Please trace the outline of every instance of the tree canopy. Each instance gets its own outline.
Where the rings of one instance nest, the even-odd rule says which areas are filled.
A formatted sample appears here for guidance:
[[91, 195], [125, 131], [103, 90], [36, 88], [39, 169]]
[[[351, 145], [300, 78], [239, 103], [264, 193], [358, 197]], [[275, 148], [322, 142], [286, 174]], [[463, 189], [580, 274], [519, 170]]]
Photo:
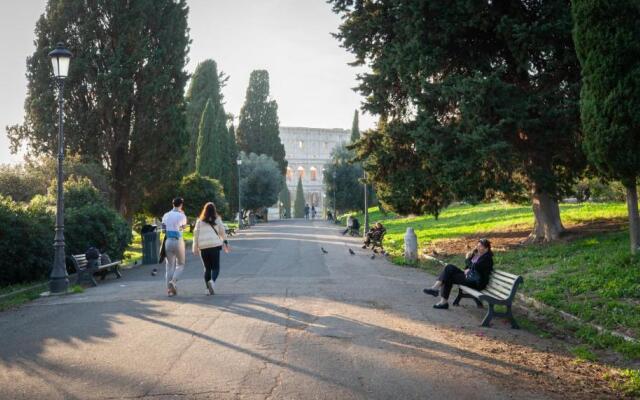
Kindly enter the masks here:
[[185, 0], [144, 0], [128, 3], [99, 0], [93, 7], [74, 0], [49, 0], [45, 12], [36, 23], [35, 51], [27, 60], [28, 93], [25, 102], [25, 118], [22, 124], [7, 128], [13, 151], [25, 143], [31, 153], [55, 153], [57, 145], [57, 106], [50, 62], [46, 55], [58, 41], [63, 41], [74, 55], [65, 87], [65, 142], [67, 149], [85, 159], [105, 165], [109, 173], [116, 207], [123, 215], [131, 217], [140, 206], [143, 198], [157, 194], [158, 182], [169, 179], [176, 180], [183, 169], [183, 158], [174, 156], [184, 152], [188, 143], [184, 115], [184, 89], [187, 79], [185, 68], [189, 43], [187, 20], [188, 9]]
[[[349, 211], [364, 211], [364, 186], [363, 179], [364, 171], [360, 162], [353, 162], [354, 156], [354, 152], [350, 150], [344, 145], [340, 145], [333, 150], [331, 161], [324, 166], [325, 171], [324, 176], [324, 185], [326, 189], [327, 203], [332, 209], [336, 209], [341, 213]], [[367, 187], [370, 201], [373, 197], [373, 189], [369, 184]], [[336, 205], [333, 204], [334, 196], [334, 190]], [[336, 176], [335, 181], [333, 177], [334, 171]]]
[[336, 38], [356, 57], [355, 65], [369, 65], [371, 71], [360, 75], [359, 91], [366, 99], [363, 109], [381, 118], [377, 128], [363, 135], [355, 149], [376, 186], [377, 197], [389, 209], [402, 213], [430, 213], [436, 215], [454, 199], [471, 200], [486, 198], [497, 192], [516, 197], [528, 192], [534, 206], [535, 226], [532, 238], [556, 239], [563, 230], [557, 200], [567, 191], [584, 164], [580, 143], [578, 99], [580, 74], [571, 36], [571, 14], [566, 0], [535, 2], [510, 1], [472, 2], [465, 0], [430, 2], [415, 0], [391, 1], [331, 0], [334, 10], [344, 18]]
[[217, 63], [212, 59], [208, 59], [199, 63], [191, 78], [185, 99], [186, 105], [186, 119], [187, 129], [189, 136], [189, 149], [187, 153], [188, 172], [195, 171], [195, 166], [197, 154], [197, 146], [200, 133], [200, 124], [202, 120], [202, 116], [207, 103], [211, 101], [212, 112], [216, 124], [219, 123], [226, 127], [226, 117], [223, 105], [224, 98], [221, 91], [228, 80], [228, 76], [223, 73], [218, 71]]
[[583, 86], [581, 92], [581, 115], [584, 132], [584, 146], [589, 160], [605, 178], [620, 179], [627, 189], [627, 199], [630, 223], [631, 251], [635, 254], [640, 244], [640, 224], [638, 217], [637, 177], [640, 172], [640, 67], [640, 12], [637, 1], [623, 0], [597, 1], [576, 0], [571, 3], [575, 22], [574, 35], [577, 53], [582, 67]]
[[250, 210], [257, 211], [263, 208], [272, 206], [277, 202], [279, 193], [281, 188], [282, 175], [280, 173], [278, 165], [271, 157], [263, 154], [259, 155], [252, 153], [247, 156], [243, 151], [239, 154], [242, 161], [240, 169], [240, 175], [241, 205], [244, 210]]
[[191, 218], [196, 218], [200, 213], [204, 205], [208, 202], [213, 202], [216, 206], [217, 210], [219, 214], [229, 215], [228, 205], [222, 185], [218, 180], [205, 176], [199, 175], [197, 172], [184, 177], [181, 181], [178, 187], [178, 192], [180, 196], [184, 198], [184, 211], [187, 216]]
[[236, 132], [239, 149], [247, 153], [265, 154], [271, 157], [278, 163], [281, 174], [285, 173], [287, 164], [285, 157], [285, 149], [280, 139], [279, 132], [278, 106], [275, 100], [270, 99], [269, 86], [269, 73], [265, 70], [256, 70], [251, 73], [249, 85], [246, 94], [245, 102], [241, 109], [239, 123]]

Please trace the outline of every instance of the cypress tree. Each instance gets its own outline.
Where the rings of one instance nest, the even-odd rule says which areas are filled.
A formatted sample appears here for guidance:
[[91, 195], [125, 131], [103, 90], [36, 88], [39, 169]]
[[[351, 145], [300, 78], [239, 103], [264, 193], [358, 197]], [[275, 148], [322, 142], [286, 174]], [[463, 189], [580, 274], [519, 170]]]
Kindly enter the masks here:
[[[195, 170], [195, 163], [197, 152], [197, 146], [199, 134], [199, 128], [202, 117], [207, 101], [211, 100], [213, 102], [212, 106], [216, 111], [216, 117], [226, 118], [223, 105], [223, 96], [221, 91], [228, 79], [222, 72], [218, 72], [217, 64], [214, 60], [208, 59], [198, 64], [195, 71], [192, 76], [187, 93], [185, 97], [186, 109], [187, 130], [189, 135], [189, 149], [186, 154], [187, 158], [188, 171], [191, 172]], [[222, 111], [218, 114], [218, 108]]]
[[635, 254], [640, 244], [640, 223], [638, 213], [637, 179], [640, 171], [640, 83], [640, 9], [636, 0], [616, 0], [598, 1], [573, 0], [572, 5], [576, 49], [582, 68], [583, 85], [581, 92], [581, 116], [584, 133], [584, 145], [588, 158], [605, 178], [620, 179], [626, 188], [631, 252]]
[[299, 178], [296, 190], [296, 196], [294, 202], [294, 218], [304, 218], [305, 201], [303, 187], [301, 177]]
[[78, 154], [82, 159], [98, 162], [107, 169], [114, 194], [114, 206], [130, 220], [145, 200], [163, 195], [161, 182], [178, 181], [183, 168], [184, 158], [175, 156], [185, 151], [189, 140], [185, 127], [184, 90], [188, 77], [185, 69], [189, 42], [186, 0], [141, 0], [125, 4], [115, 1], [103, 1], [88, 7], [86, 2], [72, 0], [49, 0], [45, 11], [35, 25], [35, 51], [27, 60], [28, 93], [25, 102], [24, 124], [11, 127], [8, 132], [13, 148], [26, 144], [30, 152], [55, 154], [58, 143], [56, 135], [58, 118], [50, 61], [45, 55], [62, 39], [74, 55], [65, 87], [65, 146], [70, 153]]
[[251, 73], [249, 85], [246, 94], [245, 102], [240, 111], [240, 119], [236, 134], [239, 149], [247, 153], [265, 154], [273, 158], [278, 164], [283, 175], [286, 170], [285, 150], [279, 136], [279, 121], [277, 113], [277, 102], [269, 98], [269, 73], [264, 70], [256, 70]]
[[[236, 141], [235, 128], [232, 122], [228, 130], [228, 145], [226, 154], [227, 156], [227, 162], [230, 167], [228, 180], [229, 180], [228, 186], [225, 186], [225, 190], [230, 207], [233, 212], [237, 213], [238, 209], [238, 175], [237, 160], [239, 156]], [[231, 121], [232, 117], [230, 117]]]
[[291, 218], [291, 199], [289, 190], [286, 184], [287, 183], [282, 182], [282, 188], [279, 198], [280, 196], [280, 202], [282, 202], [282, 208], [283, 218]]
[[351, 137], [350, 139], [351, 143], [354, 143], [360, 139], [359, 120], [358, 110], [355, 110], [352, 125], [351, 133]]
[[225, 126], [221, 132], [218, 122], [215, 117], [215, 112], [210, 98], [206, 103], [199, 126], [199, 134], [197, 143], [196, 164], [196, 171], [199, 175], [220, 180], [222, 169], [222, 165], [224, 161], [222, 157], [222, 137], [227, 134]]

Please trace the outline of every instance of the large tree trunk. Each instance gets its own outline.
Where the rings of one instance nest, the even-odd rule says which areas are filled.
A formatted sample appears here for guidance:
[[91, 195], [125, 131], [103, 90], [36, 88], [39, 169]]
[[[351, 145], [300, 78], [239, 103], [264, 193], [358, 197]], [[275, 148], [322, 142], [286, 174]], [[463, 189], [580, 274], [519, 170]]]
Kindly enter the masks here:
[[635, 177], [628, 182], [625, 182], [626, 192], [626, 197], [628, 212], [629, 223], [630, 243], [631, 253], [636, 254], [640, 245], [640, 218], [638, 212], [638, 196]]
[[537, 189], [535, 185], [532, 191], [532, 206], [535, 218], [534, 226], [533, 230], [529, 236], [529, 241], [540, 242], [550, 242], [558, 239], [565, 230], [561, 222], [559, 205], [558, 200], [548, 193]]

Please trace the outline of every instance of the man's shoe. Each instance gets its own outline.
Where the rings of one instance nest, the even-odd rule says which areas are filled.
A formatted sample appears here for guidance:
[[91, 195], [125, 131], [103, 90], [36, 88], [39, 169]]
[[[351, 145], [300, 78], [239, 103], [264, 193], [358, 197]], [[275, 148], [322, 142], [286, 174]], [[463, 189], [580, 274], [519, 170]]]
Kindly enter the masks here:
[[366, 249], [367, 247], [367, 245], [364, 245], [363, 244], [362, 249]]
[[449, 308], [449, 304], [448, 303], [444, 303], [442, 304], [437, 304], [433, 305], [433, 308], [436, 309], [447, 309]]
[[439, 294], [439, 290], [431, 288], [427, 288], [423, 289], [423, 291], [425, 294], [433, 295], [431, 296], [437, 297]]
[[208, 294], [210, 295], [214, 295], [214, 291], [213, 286], [211, 282], [212, 281], [207, 281], [206, 284], [208, 290]]

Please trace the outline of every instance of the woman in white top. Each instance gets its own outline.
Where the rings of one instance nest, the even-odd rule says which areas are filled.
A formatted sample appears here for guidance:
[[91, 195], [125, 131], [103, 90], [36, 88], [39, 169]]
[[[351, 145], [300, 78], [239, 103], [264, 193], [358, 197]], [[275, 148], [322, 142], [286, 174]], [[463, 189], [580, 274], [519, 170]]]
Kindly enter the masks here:
[[214, 289], [216, 281], [220, 271], [220, 252], [223, 248], [227, 254], [230, 249], [226, 239], [224, 226], [215, 206], [212, 202], [208, 202], [204, 206], [195, 226], [194, 233], [192, 250], [195, 256], [200, 254], [205, 269], [204, 278], [209, 295], [214, 295]]

